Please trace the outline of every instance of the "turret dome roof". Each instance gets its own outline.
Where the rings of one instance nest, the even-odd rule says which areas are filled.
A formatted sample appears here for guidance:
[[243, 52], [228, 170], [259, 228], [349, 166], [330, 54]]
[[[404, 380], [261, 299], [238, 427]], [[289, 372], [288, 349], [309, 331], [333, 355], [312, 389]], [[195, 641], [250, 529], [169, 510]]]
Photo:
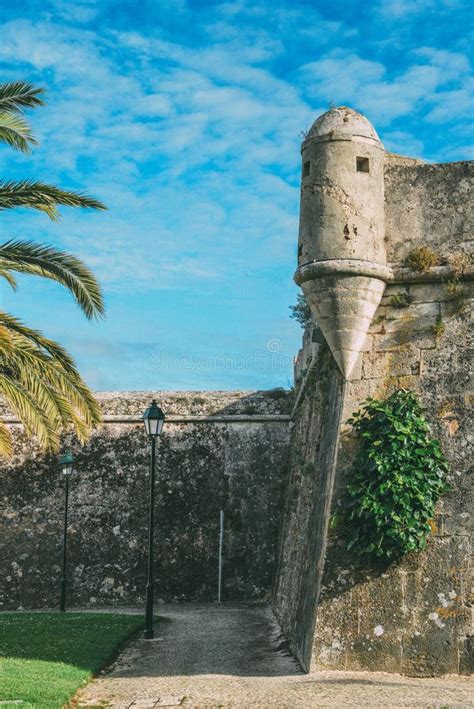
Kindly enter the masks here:
[[342, 106], [332, 108], [315, 120], [306, 138], [309, 139], [329, 134], [332, 132], [342, 133], [367, 138], [379, 142], [381, 142], [374, 128], [367, 118], [360, 113], [346, 106]]

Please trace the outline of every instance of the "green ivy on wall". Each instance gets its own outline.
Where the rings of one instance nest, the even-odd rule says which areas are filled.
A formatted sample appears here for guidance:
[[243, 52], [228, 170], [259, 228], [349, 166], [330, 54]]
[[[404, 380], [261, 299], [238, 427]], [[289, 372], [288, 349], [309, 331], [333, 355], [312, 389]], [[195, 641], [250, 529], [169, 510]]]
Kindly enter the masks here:
[[407, 553], [425, 548], [437, 502], [442, 494], [451, 489], [445, 478], [449, 467], [438, 440], [431, 438], [429, 426], [416, 394], [406, 390], [398, 390], [382, 402], [368, 398], [348, 421], [358, 436], [360, 444], [348, 485], [343, 518], [348, 540], [347, 548], [361, 557], [369, 557], [383, 561], [397, 560]]

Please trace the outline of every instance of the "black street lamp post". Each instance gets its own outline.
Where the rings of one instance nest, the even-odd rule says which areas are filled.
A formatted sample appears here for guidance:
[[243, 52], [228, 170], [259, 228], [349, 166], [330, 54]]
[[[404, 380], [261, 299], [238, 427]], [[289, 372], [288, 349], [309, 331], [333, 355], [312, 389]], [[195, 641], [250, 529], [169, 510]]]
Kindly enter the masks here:
[[61, 456], [60, 462], [63, 474], [65, 477], [65, 493], [64, 516], [63, 545], [62, 570], [60, 602], [60, 611], [65, 613], [66, 607], [66, 571], [67, 549], [67, 537], [68, 515], [69, 480], [70, 477], [74, 469], [74, 460], [71, 453], [67, 453]]
[[146, 590], [146, 601], [145, 622], [144, 639], [152, 639], [154, 635], [153, 626], [154, 604], [154, 559], [153, 550], [154, 528], [155, 488], [155, 472], [156, 440], [162, 431], [165, 418], [164, 413], [157, 404], [155, 400], [153, 400], [150, 407], [142, 414], [146, 432], [151, 441], [150, 474], [149, 520], [148, 561], [148, 568]]

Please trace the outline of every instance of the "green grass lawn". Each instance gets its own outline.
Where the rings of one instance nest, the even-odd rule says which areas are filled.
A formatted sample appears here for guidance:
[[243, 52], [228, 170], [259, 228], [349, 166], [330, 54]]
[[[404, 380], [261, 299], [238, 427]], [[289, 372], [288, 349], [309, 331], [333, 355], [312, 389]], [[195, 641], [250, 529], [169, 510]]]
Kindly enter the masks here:
[[143, 616], [102, 613], [29, 613], [0, 613], [0, 701], [23, 700], [23, 704], [13, 705], [23, 709], [60, 709], [73, 695], [78, 688], [83, 685], [113, 657], [122, 643], [143, 626]]

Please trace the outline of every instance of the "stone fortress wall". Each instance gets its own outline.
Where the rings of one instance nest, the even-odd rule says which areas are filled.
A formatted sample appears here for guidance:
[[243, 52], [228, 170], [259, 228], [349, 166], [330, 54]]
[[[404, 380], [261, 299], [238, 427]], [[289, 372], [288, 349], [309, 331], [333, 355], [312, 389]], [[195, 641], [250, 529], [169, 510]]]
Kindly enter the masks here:
[[[473, 273], [464, 256], [473, 246], [473, 162], [433, 165], [385, 153], [372, 126], [349, 109], [332, 109], [348, 123], [335, 131], [338, 156], [346, 143], [351, 151], [343, 170], [331, 164], [330, 145], [319, 151], [320, 134], [303, 157], [303, 186], [310, 198], [303, 205], [320, 231], [303, 228], [300, 258], [315, 319], [307, 330], [296, 362], [294, 395], [280, 390], [265, 392], [109, 393], [100, 395], [106, 423], [81, 450], [72, 439], [63, 441], [77, 452], [78, 473], [71, 485], [69, 602], [74, 605], [142, 603], [145, 583], [148, 494], [148, 447], [140, 417], [154, 395], [168, 416], [158, 456], [158, 507], [156, 519], [157, 598], [164, 600], [214, 600], [216, 596], [219, 510], [225, 508], [224, 600], [268, 598], [292, 649], [304, 668], [369, 669], [425, 675], [472, 670], [471, 586], [469, 578], [471, 557], [472, 467], [472, 354], [469, 324], [472, 311]], [[382, 398], [401, 386], [418, 392], [452, 466], [453, 491], [441, 500], [428, 547], [381, 573], [358, 566], [346, 552], [337, 529], [328, 528], [332, 512], [343, 492], [354, 454], [354, 441], [343, 421], [369, 396]], [[14, 422], [15, 456], [0, 469], [0, 609], [55, 606], [58, 601], [63, 492], [57, 460], [42, 454]], [[384, 201], [365, 213], [367, 201], [361, 181], [353, 195], [350, 173], [359, 154], [369, 160], [354, 179], [373, 179], [372, 164], [385, 189], [372, 183], [371, 198]], [[440, 262], [423, 272], [406, 267], [407, 256], [418, 246], [429, 246]], [[356, 147], [347, 131], [353, 118], [361, 129]], [[341, 275], [350, 307], [345, 309], [339, 303]], [[329, 223], [332, 237], [314, 244]], [[364, 229], [370, 233], [370, 252], [364, 253]], [[399, 295], [405, 295], [405, 307], [394, 307]], [[317, 174], [311, 174], [311, 160], [317, 165]]]
[[[283, 389], [264, 392], [127, 392], [98, 394], [106, 420], [83, 448], [67, 437], [63, 445], [75, 452], [77, 472], [71, 480], [68, 549], [68, 603], [72, 606], [140, 604], [144, 600], [147, 546], [149, 473], [149, 443], [145, 435], [141, 417], [154, 395], [168, 416], [157, 452], [156, 567], [156, 598], [166, 601], [216, 600], [220, 509], [225, 511], [223, 600], [262, 598], [270, 589], [284, 487], [289, 436], [289, 395]], [[21, 426], [13, 423], [15, 450], [12, 460], [0, 468], [0, 609], [57, 607], [59, 599], [64, 484], [57, 457], [45, 456], [31, 440], [26, 439]]]
[[[473, 162], [432, 165], [386, 153], [384, 166], [385, 196], [385, 244], [387, 264], [393, 271], [346, 383], [320, 329], [314, 324], [307, 329], [297, 363], [296, 400], [290, 457], [288, 486], [272, 605], [292, 648], [304, 667], [318, 668], [383, 670], [414, 675], [472, 672], [472, 585], [471, 580], [472, 528], [470, 522], [474, 501], [472, 486], [472, 353], [471, 324], [474, 275], [465, 254], [473, 251]], [[433, 534], [424, 552], [407, 556], [401, 563], [382, 572], [360, 567], [346, 550], [339, 531], [329, 527], [330, 516], [343, 492], [354, 454], [354, 440], [344, 422], [368, 396], [383, 398], [400, 387], [417, 391], [427, 409], [434, 436], [439, 437], [452, 466], [451, 476], [454, 490], [442, 498], [433, 525]], [[413, 248], [426, 245], [439, 257], [439, 264], [423, 272], [406, 268], [406, 260]], [[408, 296], [405, 307], [393, 307], [399, 293]], [[335, 306], [332, 325], [341, 311]]]

